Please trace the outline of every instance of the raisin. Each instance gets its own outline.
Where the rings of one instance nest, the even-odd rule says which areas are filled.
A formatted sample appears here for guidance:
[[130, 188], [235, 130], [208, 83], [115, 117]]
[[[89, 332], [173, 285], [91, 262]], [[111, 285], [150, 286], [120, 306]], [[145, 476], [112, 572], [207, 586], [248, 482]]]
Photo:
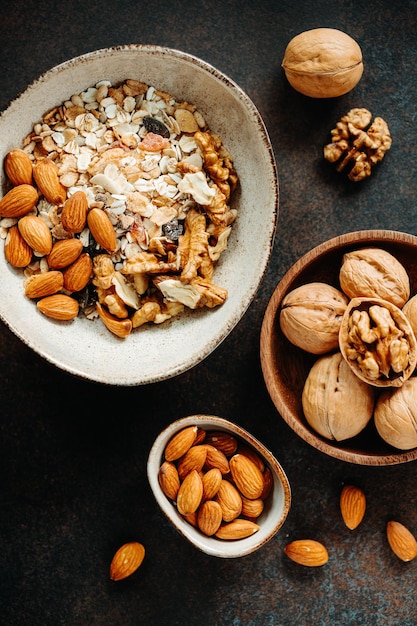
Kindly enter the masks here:
[[164, 123], [157, 119], [150, 116], [145, 116], [143, 119], [143, 123], [147, 131], [156, 134], [160, 135], [165, 138], [170, 138], [170, 131]]

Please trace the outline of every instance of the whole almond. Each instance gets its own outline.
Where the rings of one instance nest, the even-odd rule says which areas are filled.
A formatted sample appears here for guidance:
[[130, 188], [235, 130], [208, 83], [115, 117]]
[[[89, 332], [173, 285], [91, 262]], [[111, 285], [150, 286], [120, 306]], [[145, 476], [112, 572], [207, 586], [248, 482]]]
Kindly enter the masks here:
[[222, 510], [218, 502], [211, 500], [207, 500], [201, 504], [198, 510], [197, 517], [197, 523], [198, 527], [205, 535], [210, 536], [214, 535], [218, 530], [222, 521]]
[[206, 462], [205, 464], [207, 469], [218, 468], [223, 475], [228, 473], [230, 471], [229, 462], [225, 454], [213, 446], [209, 444], [204, 443], [207, 450]]
[[264, 481], [262, 472], [254, 462], [244, 454], [238, 453], [229, 460], [230, 469], [234, 482], [241, 493], [246, 497], [250, 499], [256, 499], [261, 497], [264, 487]]
[[7, 153], [5, 158], [4, 165], [5, 172], [11, 182], [15, 185], [27, 184], [31, 185], [33, 180], [32, 173], [33, 169], [31, 160], [28, 154], [23, 149], [14, 149]]
[[188, 473], [193, 470], [200, 471], [204, 465], [206, 460], [207, 452], [205, 446], [201, 445], [193, 445], [185, 454], [179, 461], [177, 467], [179, 475], [182, 481]]
[[158, 480], [162, 490], [167, 497], [175, 502], [178, 492], [180, 485], [180, 481], [178, 473], [176, 466], [172, 462], [168, 461], [164, 461], [159, 470], [158, 475]]
[[388, 542], [392, 550], [398, 558], [405, 562], [413, 560], [417, 555], [417, 542], [415, 537], [407, 527], [396, 521], [389, 521], [386, 529]]
[[177, 510], [183, 515], [188, 515], [196, 511], [201, 503], [203, 492], [202, 480], [199, 474], [196, 470], [192, 470], [185, 478], [181, 484], [177, 496]]
[[110, 332], [120, 338], [126, 338], [131, 332], [133, 327], [131, 319], [121, 319], [116, 317], [108, 312], [101, 304], [97, 302], [96, 305], [96, 309], [102, 322]]
[[248, 458], [259, 468], [262, 473], [265, 469], [265, 464], [262, 458], [257, 454], [253, 448], [248, 446], [244, 444], [240, 444], [238, 452], [245, 455]]
[[340, 508], [342, 517], [345, 524], [350, 530], [353, 530], [359, 526], [365, 514], [366, 506], [366, 498], [364, 492], [358, 487], [351, 485], [345, 485], [342, 490], [340, 496]]
[[115, 252], [117, 248], [117, 240], [114, 228], [107, 214], [103, 209], [94, 208], [89, 211], [87, 217], [87, 221], [91, 234], [97, 243], [105, 250], [110, 253]]
[[238, 517], [242, 510], [242, 498], [235, 486], [228, 481], [223, 479], [217, 492], [215, 499], [221, 507], [223, 520], [226, 522], [230, 522]]
[[143, 561], [145, 554], [145, 548], [140, 542], [129, 542], [120, 547], [115, 554], [110, 565], [110, 578], [115, 581], [118, 581], [131, 575], [139, 568]]
[[237, 448], [237, 439], [230, 434], [223, 431], [211, 431], [206, 434], [205, 443], [209, 444], [213, 446], [222, 452], [227, 456], [231, 456], [236, 452]]
[[19, 230], [23, 238], [36, 254], [41, 256], [48, 255], [51, 251], [53, 243], [51, 231], [45, 221], [41, 218], [35, 215], [30, 214], [20, 218], [18, 225]]
[[54, 294], [40, 299], [37, 303], [38, 310], [46, 316], [56, 320], [67, 321], [74, 319], [78, 315], [79, 309], [79, 303], [73, 298], [64, 294]]
[[12, 266], [22, 268], [20, 267], [25, 267], [31, 262], [33, 251], [23, 238], [19, 231], [18, 227], [15, 225], [8, 230], [4, 246], [4, 250], [6, 259]]
[[29, 213], [35, 206], [38, 200], [38, 192], [31, 184], [21, 184], [9, 190], [0, 201], [0, 217], [10, 217], [14, 218], [23, 216]]
[[197, 432], [197, 426], [190, 426], [183, 429], [174, 435], [167, 444], [164, 451], [165, 459], [169, 461], [175, 461], [184, 455], [193, 444], [196, 438]]
[[71, 292], [77, 292], [82, 290], [88, 283], [91, 277], [93, 269], [93, 263], [89, 253], [83, 253], [67, 268], [63, 271], [64, 281], [64, 288]]
[[26, 279], [24, 286], [25, 288], [25, 294], [28, 298], [35, 299], [55, 294], [61, 290], [63, 286], [63, 273], [57, 270], [53, 270], [39, 274], [35, 274]]
[[69, 197], [64, 204], [61, 215], [61, 221], [62, 225], [67, 232], [74, 233], [79, 233], [84, 229], [87, 220], [88, 202], [87, 197], [84, 191], [80, 190]]
[[308, 539], [299, 539], [291, 542], [285, 546], [284, 551], [287, 556], [293, 561], [301, 565], [312, 567], [322, 566], [328, 562], [328, 552], [325, 546], [321, 543], [317, 541]]
[[81, 254], [83, 247], [82, 242], [76, 238], [57, 240], [53, 245], [51, 251], [47, 257], [47, 261], [50, 268], [55, 269], [62, 269], [71, 265]]
[[248, 518], [255, 518], [259, 517], [262, 513], [264, 509], [264, 502], [262, 498], [255, 499], [251, 500], [246, 498], [242, 496], [242, 515]]
[[236, 540], [245, 538], [250, 536], [258, 531], [260, 527], [256, 523], [246, 519], [238, 518], [229, 523], [225, 523], [221, 525], [219, 529], [215, 534], [216, 538], [227, 540]]
[[203, 499], [210, 500], [214, 498], [217, 493], [219, 488], [222, 481], [222, 474], [218, 468], [213, 468], [204, 473], [202, 480], [203, 484]]
[[40, 193], [45, 197], [47, 201], [54, 205], [59, 206], [65, 202], [67, 195], [66, 188], [60, 183], [58, 172], [58, 167], [50, 158], [45, 158], [37, 162], [37, 163], [33, 169], [33, 177]]

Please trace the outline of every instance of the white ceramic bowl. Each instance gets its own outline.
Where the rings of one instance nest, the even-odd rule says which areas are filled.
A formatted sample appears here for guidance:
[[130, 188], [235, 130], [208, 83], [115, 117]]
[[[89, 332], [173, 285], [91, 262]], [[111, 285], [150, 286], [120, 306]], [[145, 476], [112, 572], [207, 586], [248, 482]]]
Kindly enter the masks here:
[[[291, 491], [288, 479], [281, 465], [269, 450], [253, 436], [241, 427], [220, 417], [208, 415], [193, 415], [177, 420], [164, 429], [156, 439], [150, 451], [147, 466], [148, 480], [156, 501], [165, 515], [178, 531], [184, 537], [198, 549], [210, 555], [225, 558], [232, 558], [244, 556], [255, 551], [263, 546], [277, 533], [284, 523], [290, 510], [291, 500]], [[200, 428], [207, 430], [224, 431], [231, 434], [239, 440], [253, 448], [263, 459], [273, 475], [273, 488], [265, 503], [265, 507], [261, 515], [257, 520], [260, 529], [249, 537], [243, 539], [228, 541], [206, 536], [182, 517], [173, 504], [163, 493], [158, 480], [158, 471], [164, 460], [164, 451], [168, 442], [176, 433], [185, 428], [196, 424]]]
[[[120, 340], [107, 331], [101, 323], [78, 318], [71, 323], [55, 323], [41, 315], [23, 293], [21, 274], [6, 263], [1, 249], [0, 256], [0, 317], [17, 336], [46, 360], [72, 374], [98, 382], [119, 385], [137, 385], [159, 381], [180, 374], [203, 360], [225, 339], [245, 313], [259, 286], [268, 264], [274, 237], [278, 212], [278, 185], [274, 155], [265, 126], [257, 109], [245, 93], [229, 78], [205, 62], [184, 52], [156, 46], [130, 45], [95, 51], [70, 60], [46, 72], [13, 101], [0, 117], [1, 161], [9, 150], [16, 148], [44, 113], [70, 97], [105, 79], [115, 84], [129, 78], [139, 80], [196, 105], [205, 118], [209, 128], [220, 136], [233, 157], [240, 182], [232, 203], [239, 211], [228, 245], [215, 270], [215, 282], [228, 290], [228, 298], [223, 305], [212, 310], [191, 311], [161, 325], [152, 325], [135, 330], [126, 340]], [[1, 167], [0, 190], [5, 191], [5, 178]]]

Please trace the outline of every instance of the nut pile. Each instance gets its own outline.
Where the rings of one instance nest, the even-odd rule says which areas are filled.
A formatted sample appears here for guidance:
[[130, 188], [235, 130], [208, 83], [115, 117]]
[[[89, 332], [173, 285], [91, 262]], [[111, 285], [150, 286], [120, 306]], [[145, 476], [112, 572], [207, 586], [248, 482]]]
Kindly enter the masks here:
[[136, 328], [149, 323], [159, 324], [187, 309], [211, 308], [221, 305], [227, 298], [227, 290], [213, 282], [214, 267], [225, 250], [237, 212], [230, 203], [238, 178], [233, 162], [220, 137], [211, 132], [201, 114], [192, 103], [178, 101], [171, 95], [135, 80], [129, 79], [118, 85], [103, 81], [72, 97], [43, 116], [23, 142], [23, 147], [11, 150], [4, 159], [5, 172], [12, 186], [0, 201], [0, 236], [5, 239], [6, 261], [24, 271], [26, 296], [35, 300], [41, 313], [59, 320], [70, 320], [82, 312], [89, 318], [99, 317], [108, 329], [119, 337], [126, 337]]
[[321, 283], [304, 284], [288, 293], [283, 300], [280, 313], [281, 330], [288, 340], [299, 348], [319, 356], [307, 375], [302, 394], [302, 404], [305, 417], [310, 426], [323, 437], [338, 441], [346, 440], [359, 434], [373, 417], [377, 431], [383, 440], [394, 447], [405, 450], [417, 447], [417, 378], [413, 376], [417, 364], [416, 317], [415, 296], [410, 299], [410, 281], [406, 269], [394, 256], [384, 249], [367, 247], [344, 254], [339, 272], [339, 283], [337, 287]]
[[262, 458], [251, 448], [239, 442], [237, 438], [226, 432], [200, 429], [196, 426], [189, 426], [178, 432], [168, 443], [164, 452], [164, 460], [159, 470], [158, 478], [162, 491], [173, 503], [181, 515], [191, 524], [199, 529], [203, 534], [225, 540], [236, 540], [250, 536], [259, 530], [258, 518], [264, 510], [265, 502], [271, 491], [273, 479], [271, 471]]

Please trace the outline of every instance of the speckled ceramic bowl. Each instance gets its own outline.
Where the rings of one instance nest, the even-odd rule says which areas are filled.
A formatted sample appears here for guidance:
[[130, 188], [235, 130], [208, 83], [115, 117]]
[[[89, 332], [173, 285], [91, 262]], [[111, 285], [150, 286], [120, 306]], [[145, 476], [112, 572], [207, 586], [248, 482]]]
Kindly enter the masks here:
[[[291, 492], [289, 482], [285, 473], [279, 462], [267, 448], [248, 432], [239, 426], [220, 417], [208, 415], [193, 415], [175, 421], [159, 434], [152, 447], [148, 458], [147, 469], [149, 483], [155, 498], [162, 511], [178, 532], [197, 548], [210, 555], [222, 558], [232, 558], [244, 556], [255, 551], [263, 546], [277, 533], [284, 523], [290, 510], [291, 500]], [[158, 476], [159, 469], [164, 460], [164, 452], [167, 444], [174, 435], [183, 429], [194, 425], [207, 431], [223, 431], [232, 435], [240, 442], [250, 446], [263, 460], [266, 466], [270, 468], [273, 478], [273, 484], [271, 492], [266, 500], [264, 509], [257, 521], [260, 528], [257, 532], [246, 538], [235, 540], [225, 540], [219, 539], [214, 536], [207, 536], [184, 519], [175, 506], [164, 494], [159, 483]]]
[[[72, 374], [98, 382], [117, 385], [137, 385], [159, 381], [180, 374], [203, 360], [226, 338], [247, 310], [260, 284], [268, 263], [275, 232], [278, 209], [278, 184], [274, 156], [266, 129], [258, 111], [246, 94], [230, 79], [218, 70], [201, 60], [183, 52], [156, 46], [129, 45], [95, 51], [67, 61], [45, 73], [12, 102], [0, 117], [1, 162], [8, 151], [16, 147], [48, 110], [105, 78], [115, 84], [129, 78], [139, 80], [196, 105], [207, 121], [209, 128], [220, 136], [233, 157], [240, 181], [232, 203], [239, 213], [228, 244], [215, 271], [215, 282], [228, 290], [228, 298], [223, 305], [211, 310], [191, 311], [160, 325], [153, 325], [136, 329], [126, 340], [120, 340], [107, 331], [102, 324], [79, 318], [70, 323], [55, 323], [41, 315], [23, 293], [21, 273], [6, 263], [2, 249], [0, 253], [0, 319], [31, 348], [51, 363]], [[4, 193], [6, 181], [1, 167], [0, 190]]]
[[277, 285], [266, 310], [261, 330], [260, 351], [263, 374], [268, 391], [276, 409], [292, 430], [303, 440], [321, 452], [340, 460], [359, 465], [388, 466], [417, 460], [417, 448], [406, 450], [398, 450], [384, 442], [377, 433], [373, 420], [356, 436], [344, 441], [337, 441], [324, 438], [312, 429], [307, 422], [303, 412], [301, 399], [303, 387], [309, 371], [317, 357], [291, 344], [284, 335], [280, 327], [279, 318], [282, 300], [291, 290], [303, 284], [318, 281], [340, 288], [338, 280], [343, 254], [364, 247], [377, 247], [388, 251], [402, 263], [409, 275], [412, 295], [417, 292], [417, 237], [410, 234], [386, 230], [366, 230], [345, 234], [331, 239], [310, 250], [292, 266]]

